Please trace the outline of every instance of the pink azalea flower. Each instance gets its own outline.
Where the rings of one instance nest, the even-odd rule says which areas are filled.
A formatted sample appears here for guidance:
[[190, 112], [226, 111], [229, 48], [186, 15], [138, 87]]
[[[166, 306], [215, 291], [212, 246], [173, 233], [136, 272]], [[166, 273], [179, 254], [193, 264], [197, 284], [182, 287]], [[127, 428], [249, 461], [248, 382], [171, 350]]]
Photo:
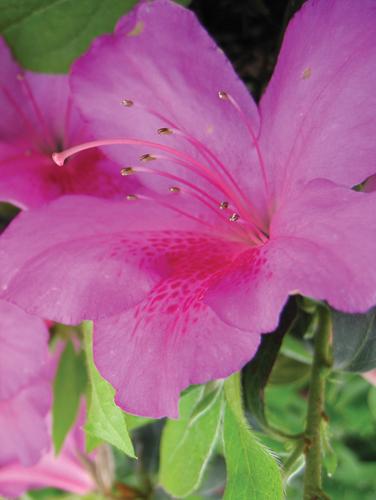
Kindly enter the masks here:
[[0, 108], [2, 113], [0, 127], [0, 201], [10, 202], [22, 208], [37, 207], [67, 193], [77, 193], [94, 195], [104, 197], [113, 197], [121, 194], [121, 187], [116, 181], [116, 171], [112, 162], [105, 159], [99, 151], [91, 151], [71, 161], [66, 169], [57, 169], [51, 159], [51, 153], [57, 149], [82, 142], [90, 137], [84, 122], [74, 107], [69, 92], [68, 77], [61, 75], [46, 75], [23, 72], [12, 59], [9, 50], [0, 37]]
[[[69, 433], [60, 454], [56, 457], [52, 448], [42, 456], [38, 462], [31, 466], [27, 466], [17, 463], [13, 463], [3, 466], [0, 465], [0, 494], [12, 498], [16, 497], [31, 489], [49, 487], [54, 487], [82, 495], [97, 489], [94, 481], [80, 457], [84, 455], [84, 434], [81, 428], [84, 418], [83, 407], [74, 428]], [[49, 421], [50, 417], [46, 419]]]
[[38, 318], [31, 316], [9, 303], [0, 300], [0, 338], [1, 342], [0, 365], [0, 467], [16, 462], [28, 466], [40, 459], [41, 455], [49, 446], [49, 441], [45, 418], [51, 403], [51, 394], [47, 343], [48, 339], [48, 332], [44, 322]]
[[75, 99], [97, 140], [54, 156], [60, 165], [71, 154], [98, 146], [108, 147], [106, 152], [123, 166], [119, 180], [126, 185], [130, 174], [137, 174], [144, 187], [120, 202], [78, 196], [61, 198], [44, 209], [21, 215], [7, 230], [0, 241], [0, 281], [4, 298], [35, 314], [72, 324], [88, 318], [95, 320], [94, 347], [96, 366], [117, 390], [116, 402], [127, 411], [141, 415], [176, 417], [179, 392], [188, 385], [224, 377], [237, 370], [255, 354], [261, 333], [275, 330], [288, 295], [298, 293], [328, 302], [334, 307], [347, 312], [362, 312], [376, 304], [376, 270], [373, 264], [376, 251], [376, 194], [355, 192], [350, 188], [375, 172], [375, 158], [376, 12], [374, 1], [322, 0], [309, 1], [290, 23], [273, 77], [258, 108], [226, 59], [190, 12], [166, 0], [144, 3], [120, 22], [114, 35], [101, 37], [74, 67], [72, 81]]

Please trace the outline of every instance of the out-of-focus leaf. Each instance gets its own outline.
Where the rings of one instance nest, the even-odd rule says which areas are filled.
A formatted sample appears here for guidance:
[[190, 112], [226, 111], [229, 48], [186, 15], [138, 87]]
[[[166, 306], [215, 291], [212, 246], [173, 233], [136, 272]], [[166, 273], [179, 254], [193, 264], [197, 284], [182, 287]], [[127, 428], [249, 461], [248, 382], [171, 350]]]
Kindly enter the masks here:
[[244, 390], [245, 402], [246, 408], [261, 427], [267, 427], [267, 423], [264, 411], [264, 390], [278, 355], [284, 335], [291, 326], [296, 316], [296, 306], [295, 299], [291, 299], [285, 308], [278, 328], [273, 334], [263, 335], [261, 343], [256, 355], [244, 368], [242, 372], [242, 381]]
[[290, 358], [282, 354], [278, 358], [273, 368], [271, 375], [269, 379], [269, 383], [275, 385], [282, 385], [290, 383], [300, 383], [309, 378], [310, 372], [310, 366]]
[[115, 390], [106, 380], [101, 377], [94, 363], [92, 348], [92, 322], [85, 322], [83, 326], [85, 348], [89, 378], [89, 392], [87, 418], [85, 426], [85, 430], [87, 434], [94, 436], [94, 440], [87, 440], [87, 447], [89, 452], [102, 440], [103, 440], [118, 448], [131, 457], [135, 457], [133, 446], [128, 431], [124, 412], [115, 404], [114, 399]]
[[368, 404], [372, 415], [374, 420], [376, 421], [376, 387], [371, 387], [371, 388], [368, 395]]
[[332, 311], [333, 339], [333, 345], [334, 367], [341, 370], [349, 371], [364, 372], [376, 368], [376, 308], [372, 308], [367, 314], [346, 314], [336, 311]]
[[92, 39], [102, 33], [112, 31], [115, 24], [119, 17], [128, 11], [136, 4], [138, 0], [0, 0], [0, 32], [5, 38], [19, 62], [27, 69], [44, 72], [66, 72], [75, 58], [82, 54], [88, 47]]
[[140, 417], [124, 413], [128, 431], [131, 431], [139, 428], [143, 426], [151, 423], [155, 421], [156, 420], [148, 418], [142, 417]]
[[225, 393], [227, 405], [225, 410], [224, 429], [224, 451], [227, 469], [227, 483], [224, 496], [224, 500], [250, 499], [255, 500], [276, 500], [283, 499], [283, 492], [282, 477], [278, 466], [274, 458], [258, 440], [249, 427], [243, 412], [240, 375], [236, 373], [225, 382]]
[[291, 335], [285, 335], [283, 342], [280, 352], [284, 355], [296, 361], [310, 365], [313, 357], [311, 352], [307, 350], [306, 346], [304, 342], [296, 338]]
[[63, 445], [65, 438], [75, 421], [79, 405], [80, 396], [85, 389], [86, 381], [86, 374], [85, 361], [82, 352], [78, 353], [75, 352], [72, 342], [68, 341], [60, 359], [53, 386], [52, 425], [52, 438], [56, 455], [59, 453]]
[[198, 488], [210, 456], [212, 452], [219, 433], [222, 412], [223, 400], [221, 386], [214, 393], [214, 397], [203, 407], [202, 402], [207, 396], [201, 387], [197, 387], [181, 398], [180, 403], [180, 419], [175, 421], [168, 421], [162, 435], [161, 451], [160, 484], [172, 495], [180, 498], [185, 497], [193, 492]]

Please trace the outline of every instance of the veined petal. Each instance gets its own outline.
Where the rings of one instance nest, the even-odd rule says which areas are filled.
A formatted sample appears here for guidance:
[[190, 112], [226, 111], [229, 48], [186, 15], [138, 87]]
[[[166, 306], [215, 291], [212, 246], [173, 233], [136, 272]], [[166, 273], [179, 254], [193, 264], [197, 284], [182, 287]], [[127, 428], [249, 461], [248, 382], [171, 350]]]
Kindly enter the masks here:
[[375, 238], [371, 237], [376, 232], [376, 221], [374, 215], [376, 208], [376, 194], [361, 193], [337, 186], [326, 180], [318, 180], [310, 183], [295, 197], [291, 197], [273, 218], [269, 243], [262, 247], [244, 252], [228, 269], [221, 280], [206, 293], [204, 301], [212, 307], [223, 320], [240, 328], [248, 328], [253, 331], [266, 332], [274, 330], [278, 323], [280, 312], [289, 295], [297, 293], [319, 300], [327, 300], [334, 308], [347, 312], [364, 312], [376, 304], [376, 270], [373, 264], [376, 248]]
[[124, 198], [128, 191], [137, 185], [134, 181], [125, 183], [121, 179], [118, 166], [106, 158], [98, 151], [87, 151], [74, 158], [62, 167], [56, 166], [48, 155], [37, 152], [32, 152], [24, 146], [0, 143], [0, 200], [11, 203], [23, 209], [38, 208], [66, 194], [83, 194], [105, 198], [118, 199]]
[[[75, 101], [87, 119], [92, 133], [96, 138], [131, 137], [157, 142], [172, 147], [208, 164], [201, 152], [178, 133], [158, 135], [157, 130], [163, 127], [176, 128], [198, 141], [218, 157], [228, 170], [242, 180], [242, 187], [251, 192], [256, 200], [263, 196], [263, 191], [254, 187], [262, 186], [261, 176], [249, 133], [239, 114], [231, 104], [218, 98], [218, 91], [226, 91], [236, 100], [257, 135], [259, 126], [259, 120], [257, 108], [248, 91], [236, 75], [230, 63], [199, 23], [193, 13], [168, 0], [157, 0], [153, 2], [142, 2], [139, 7], [121, 20], [114, 35], [101, 37], [96, 40], [87, 54], [74, 65], [72, 73], [72, 88]], [[133, 165], [138, 163], [140, 155], [144, 153], [161, 153], [153, 148], [129, 146], [117, 146], [112, 149], [104, 149], [116, 160], [123, 163]], [[192, 172], [164, 159], [163, 167], [169, 167], [185, 179], [190, 179], [212, 192], [213, 188]], [[142, 181], [153, 188], [166, 183], [153, 176], [143, 176]]]
[[[60, 199], [43, 208], [20, 214], [0, 238], [0, 283], [3, 298], [15, 303], [30, 313], [65, 323], [77, 323], [85, 319], [95, 319], [119, 313], [141, 301], [166, 272], [166, 256], [170, 249], [168, 240], [183, 231], [196, 230], [198, 223], [144, 199], [141, 205], [137, 202], [116, 202], [81, 196], [69, 196]], [[153, 242], [153, 235], [159, 231], [166, 231], [166, 240], [157, 245]]]
[[261, 337], [249, 330], [244, 331], [223, 322], [202, 300], [208, 288], [221, 276], [226, 265], [235, 255], [238, 249], [232, 244], [192, 235], [171, 242], [170, 276], [158, 284], [143, 302], [121, 315], [94, 322], [94, 359], [99, 370], [117, 390], [116, 402], [129, 413], [158, 418], [166, 416], [173, 418], [178, 418], [178, 401], [180, 392], [191, 384], [203, 383], [213, 379], [223, 378], [240, 369], [255, 354]]
[[23, 388], [28, 385], [40, 376], [41, 370], [48, 360], [48, 345], [47, 328], [43, 320], [25, 313], [16, 307], [3, 301], [0, 301], [0, 337], [1, 341], [0, 362], [0, 401], [7, 399], [13, 396]]
[[276, 192], [281, 194], [300, 183], [317, 178], [325, 178], [351, 187], [363, 181], [375, 171], [376, 144], [374, 139], [376, 134], [376, 95], [374, 90], [376, 86], [376, 4], [371, 0], [356, 1], [352, 0], [317, 0], [307, 2], [295, 16], [288, 26], [276, 68], [270, 83], [261, 101], [260, 110], [262, 117], [261, 144]]

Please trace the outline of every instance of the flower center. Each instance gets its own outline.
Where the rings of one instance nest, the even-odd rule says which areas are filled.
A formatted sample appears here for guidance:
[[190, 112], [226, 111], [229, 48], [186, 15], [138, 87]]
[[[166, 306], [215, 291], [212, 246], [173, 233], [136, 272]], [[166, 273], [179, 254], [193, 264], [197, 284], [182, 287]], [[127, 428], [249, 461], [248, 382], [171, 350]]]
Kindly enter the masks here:
[[[195, 156], [183, 150], [158, 142], [130, 137], [125, 137], [96, 140], [81, 144], [53, 154], [52, 158], [57, 165], [63, 166], [66, 159], [75, 154], [85, 150], [98, 147], [118, 145], [143, 146], [153, 152], [142, 154], [139, 158], [139, 164], [122, 167], [119, 173], [125, 177], [139, 173], [167, 179], [174, 183], [167, 188], [170, 195], [188, 197], [213, 213], [217, 219], [227, 224], [231, 232], [254, 245], [259, 245], [268, 240], [267, 229], [256, 208], [244, 193], [241, 187], [220, 159], [204, 144], [192, 135], [185, 132], [172, 121], [158, 112], [130, 99], [122, 99], [121, 104], [126, 108], [137, 107], [163, 121], [166, 126], [156, 129], [158, 136], [178, 136], [188, 143], [195, 152]], [[250, 136], [258, 158], [266, 194], [268, 191], [268, 183], [265, 167], [256, 136], [251, 123], [241, 108], [232, 96], [224, 91], [218, 91], [219, 99], [226, 101], [236, 109]], [[149, 199], [178, 212], [203, 224], [211, 226], [207, 221], [188, 212], [158, 196], [131, 193], [125, 198], [129, 201]], [[178, 166], [180, 170], [188, 170], [203, 180], [202, 186], [209, 185], [207, 190], [186, 179], [182, 176], [170, 171], [164, 166], [169, 163]], [[163, 168], [155, 168], [153, 163], [159, 164]]]

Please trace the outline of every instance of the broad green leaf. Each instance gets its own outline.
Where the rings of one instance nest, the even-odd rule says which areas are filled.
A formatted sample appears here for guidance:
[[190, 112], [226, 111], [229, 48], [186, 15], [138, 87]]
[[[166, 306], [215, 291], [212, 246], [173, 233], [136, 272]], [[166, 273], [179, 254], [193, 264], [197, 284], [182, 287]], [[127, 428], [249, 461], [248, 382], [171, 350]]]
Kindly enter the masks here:
[[151, 423], [155, 421], [155, 420], [150, 418], [140, 417], [137, 416], [124, 413], [128, 431], [130, 431], [134, 430]]
[[71, 341], [68, 341], [60, 359], [53, 386], [52, 426], [52, 437], [56, 455], [59, 453], [63, 445], [66, 436], [75, 422], [79, 406], [80, 396], [85, 389], [86, 381], [86, 373], [85, 362], [82, 353], [76, 353]]
[[310, 366], [305, 363], [302, 363], [288, 357], [283, 354], [280, 354], [273, 368], [271, 375], [269, 379], [269, 383], [275, 385], [282, 385], [292, 383], [301, 383], [309, 378], [310, 372], [311, 371]]
[[89, 380], [89, 391], [87, 419], [85, 426], [85, 432], [95, 439], [88, 439], [87, 444], [90, 452], [102, 439], [107, 442], [116, 447], [131, 457], [135, 457], [133, 446], [128, 431], [124, 412], [115, 404], [114, 400], [115, 390], [106, 380], [101, 377], [94, 363], [92, 348], [92, 322], [85, 322], [83, 326], [85, 348], [87, 361]]
[[277, 330], [271, 334], [263, 335], [259, 348], [256, 355], [244, 368], [242, 372], [242, 380], [244, 392], [246, 408], [250, 413], [263, 428], [268, 426], [265, 416], [264, 409], [264, 389], [267, 383], [278, 355], [284, 335], [290, 327], [296, 316], [296, 303], [294, 299], [291, 299], [285, 309], [282, 316], [280, 324]]
[[137, 3], [138, 0], [0, 0], [0, 32], [5, 38], [19, 62], [27, 69], [44, 72], [67, 72], [72, 62], [87, 49], [92, 39], [98, 35], [107, 32], [111, 32], [117, 20]]
[[336, 311], [332, 311], [333, 341], [333, 350], [334, 364], [335, 368], [347, 371], [351, 371], [364, 372], [376, 368], [376, 308], [372, 308], [367, 314], [346, 314]]
[[164, 489], [175, 497], [183, 498], [194, 492], [199, 486], [208, 461], [211, 455], [219, 433], [223, 405], [222, 386], [216, 388], [214, 394], [203, 408], [202, 403], [207, 396], [204, 389], [198, 386], [180, 399], [180, 419], [168, 421], [163, 431], [161, 449], [160, 482]]
[[239, 372], [225, 381], [225, 388], [226, 404], [224, 423], [224, 451], [227, 469], [227, 482], [224, 496], [224, 500], [250, 499], [255, 500], [278, 500], [283, 499], [282, 477], [278, 466], [274, 458], [258, 440], [249, 427], [243, 412], [240, 376]]

